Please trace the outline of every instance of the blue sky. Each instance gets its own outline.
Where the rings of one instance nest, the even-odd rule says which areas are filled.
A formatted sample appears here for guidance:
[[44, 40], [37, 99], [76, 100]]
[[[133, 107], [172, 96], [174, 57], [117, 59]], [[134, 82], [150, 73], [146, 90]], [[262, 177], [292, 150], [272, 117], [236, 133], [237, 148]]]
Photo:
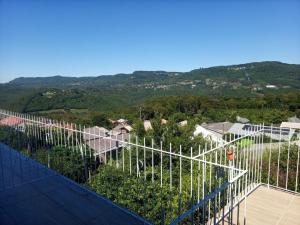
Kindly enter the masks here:
[[300, 0], [262, 0], [258, 1], [236, 0], [225, 1], [217, 0], [205, 1], [180, 0], [118, 0], [96, 1], [86, 0], [46, 0], [42, 1], [36, 0], [0, 0], [0, 82], [5, 82], [20, 76], [51, 76], [55, 75], [74, 76], [96, 76], [106, 74], [127, 73], [137, 70], [152, 70], [185, 71], [201, 67], [234, 64], [256, 61], [272, 60], [300, 64]]

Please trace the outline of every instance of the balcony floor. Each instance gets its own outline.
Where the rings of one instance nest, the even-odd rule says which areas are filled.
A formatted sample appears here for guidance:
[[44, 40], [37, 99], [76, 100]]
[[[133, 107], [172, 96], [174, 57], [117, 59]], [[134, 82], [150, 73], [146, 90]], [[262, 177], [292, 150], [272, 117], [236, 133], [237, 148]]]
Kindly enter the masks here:
[[[300, 225], [300, 195], [297, 195], [279, 190], [271, 188], [267, 188], [266, 186], [260, 186], [248, 196], [246, 202], [246, 224], [249, 225]], [[239, 224], [242, 225], [244, 224], [244, 213], [245, 201], [240, 203], [240, 209]], [[234, 211], [233, 224], [237, 225], [237, 209]]]
[[88, 190], [58, 174], [42, 166], [38, 163], [21, 155], [17, 152], [0, 143], [0, 224], [3, 225], [51, 225], [94, 225], [98, 224], [105, 225], [121, 225], [149, 224], [143, 219], [116, 205], [110, 201]]

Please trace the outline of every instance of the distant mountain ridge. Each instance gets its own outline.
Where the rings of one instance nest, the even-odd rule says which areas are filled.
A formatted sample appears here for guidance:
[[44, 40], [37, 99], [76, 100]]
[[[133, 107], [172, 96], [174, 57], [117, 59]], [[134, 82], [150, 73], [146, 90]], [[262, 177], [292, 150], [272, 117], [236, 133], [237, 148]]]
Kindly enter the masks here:
[[248, 76], [247, 80], [253, 79], [253, 82], [264, 83], [273, 83], [276, 85], [290, 85], [294, 87], [300, 87], [300, 65], [296, 64], [289, 64], [273, 61], [268, 61], [264, 62], [258, 62], [225, 66], [220, 66], [196, 69], [189, 72], [178, 72], [156, 71], [138, 71], [128, 74], [105, 75], [93, 77], [67, 77], [63, 76], [39, 77], [23, 77], [17, 78], [5, 84], [11, 86], [27, 87], [31, 88], [33, 87], [37, 88], [41, 87], [70, 88], [78, 86], [85, 87], [95, 87], [120, 86], [121, 83], [124, 86], [132, 84], [139, 84], [153, 82], [160, 82], [160, 84], [171, 84], [178, 81], [187, 80], [193, 81], [199, 79], [215, 79], [227, 81], [238, 79], [242, 82], [244, 77]]
[[165, 96], [182, 96], [184, 95], [205, 96], [241, 97], [246, 96], [258, 96], [270, 93], [277, 94], [291, 92], [300, 92], [300, 65], [296, 64], [289, 64], [272, 61], [267, 61], [225, 66], [221, 66], [206, 68], [201, 68], [186, 72], [148, 71], [138, 71], [128, 74], [107, 75], [94, 77], [66, 77], [60, 76], [27, 78], [21, 77], [0, 85], [0, 107], [26, 112], [40, 111], [56, 109], [89, 109], [99, 111], [106, 111], [134, 105], [150, 99]]

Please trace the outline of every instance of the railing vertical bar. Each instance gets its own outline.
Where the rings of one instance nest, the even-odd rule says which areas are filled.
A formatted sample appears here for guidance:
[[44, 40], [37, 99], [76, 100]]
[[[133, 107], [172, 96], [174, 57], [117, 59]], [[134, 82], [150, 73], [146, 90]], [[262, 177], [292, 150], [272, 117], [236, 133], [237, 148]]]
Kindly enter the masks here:
[[288, 182], [289, 170], [290, 156], [291, 140], [291, 129], [289, 129], [288, 142], [288, 151], [287, 166], [286, 179], [286, 183], [285, 188], [288, 189]]
[[271, 131], [270, 135], [269, 150], [269, 154], [268, 169], [268, 179], [267, 177], [268, 181], [267, 179], [268, 184], [268, 188], [269, 188], [270, 182], [270, 176], [271, 162], [271, 153], [272, 139], [272, 129], [273, 125], [271, 123]]
[[298, 182], [299, 170], [299, 161], [300, 153], [300, 149], [299, 145], [300, 145], [299, 143], [296, 148], [297, 148], [297, 153], [298, 151], [297, 158], [296, 173], [296, 177], [295, 188], [295, 192], [298, 192], [298, 184], [299, 180]]
[[146, 150], [145, 145], [146, 147], [146, 141], [144, 136], [143, 142], [144, 148], [143, 147], [144, 153], [144, 164], [143, 162], [144, 166], [144, 179], [146, 182], [146, 172], [147, 168], [146, 163]]
[[180, 158], [179, 171], [180, 175], [179, 173], [180, 185], [180, 190], [179, 188], [180, 192], [181, 195], [182, 191], [182, 148], [181, 143], [179, 147], [180, 151]]
[[170, 148], [169, 149], [170, 153], [169, 160], [169, 172], [170, 186], [170, 192], [172, 189], [172, 145], [170, 142]]
[[140, 174], [139, 167], [139, 159], [138, 144], [138, 138], [136, 135], [136, 176], [139, 177], [140, 176], [139, 172]]
[[[191, 160], [190, 163], [190, 181], [191, 179], [190, 184], [190, 192], [192, 197], [193, 193], [193, 160]], [[191, 146], [190, 151], [191, 159], [193, 156], [193, 149]]]
[[162, 173], [163, 168], [163, 164], [162, 166], [163, 161], [162, 148], [162, 142], [160, 142], [160, 151], [161, 149], [160, 154], [160, 160], [161, 158], [160, 163], [160, 185], [162, 188], [162, 177], [163, 171]]
[[279, 173], [280, 163], [281, 147], [281, 143], [282, 139], [281, 141], [282, 135], [282, 129], [280, 126], [280, 134], [279, 141], [278, 156], [277, 167], [277, 171], [276, 184], [278, 188], [279, 185]]
[[264, 136], [265, 134], [264, 129], [265, 127], [263, 122], [262, 138], [261, 145], [261, 155], [260, 162], [261, 160], [260, 169], [260, 181], [259, 181], [261, 184], [262, 180], [262, 167], [263, 161], [264, 147]]
[[152, 158], [151, 159], [152, 163], [151, 161], [152, 167], [152, 169], [151, 167], [152, 171], [152, 182], [154, 182], [154, 153], [153, 149], [154, 145], [154, 141], [155, 140], [151, 139], [151, 147], [152, 147], [151, 152], [151, 156]]

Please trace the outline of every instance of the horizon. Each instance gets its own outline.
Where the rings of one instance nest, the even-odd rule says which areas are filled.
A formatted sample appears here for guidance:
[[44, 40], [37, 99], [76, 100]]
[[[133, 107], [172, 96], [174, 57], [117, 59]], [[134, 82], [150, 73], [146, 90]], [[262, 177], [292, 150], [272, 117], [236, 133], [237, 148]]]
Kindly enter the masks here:
[[233, 65], [265, 61], [278, 61], [290, 64], [300, 64], [300, 1], [296, 0], [281, 1], [283, 0], [245, 1], [240, 2], [232, 0], [225, 3], [217, 0], [210, 2], [199, 2], [191, 0], [186, 2], [174, 1], [161, 2], [157, 1], [148, 2], [135, 0], [124, 2], [116, 0], [110, 2], [82, 1], [47, 1], [39, 2], [35, 1], [1, 0], [0, 7], [0, 83], [6, 83], [16, 78], [23, 77], [47, 77], [51, 76], [80, 77], [95, 77], [104, 75], [127, 74], [136, 71], [164, 71], [185, 72], [195, 69], [226, 65]]

